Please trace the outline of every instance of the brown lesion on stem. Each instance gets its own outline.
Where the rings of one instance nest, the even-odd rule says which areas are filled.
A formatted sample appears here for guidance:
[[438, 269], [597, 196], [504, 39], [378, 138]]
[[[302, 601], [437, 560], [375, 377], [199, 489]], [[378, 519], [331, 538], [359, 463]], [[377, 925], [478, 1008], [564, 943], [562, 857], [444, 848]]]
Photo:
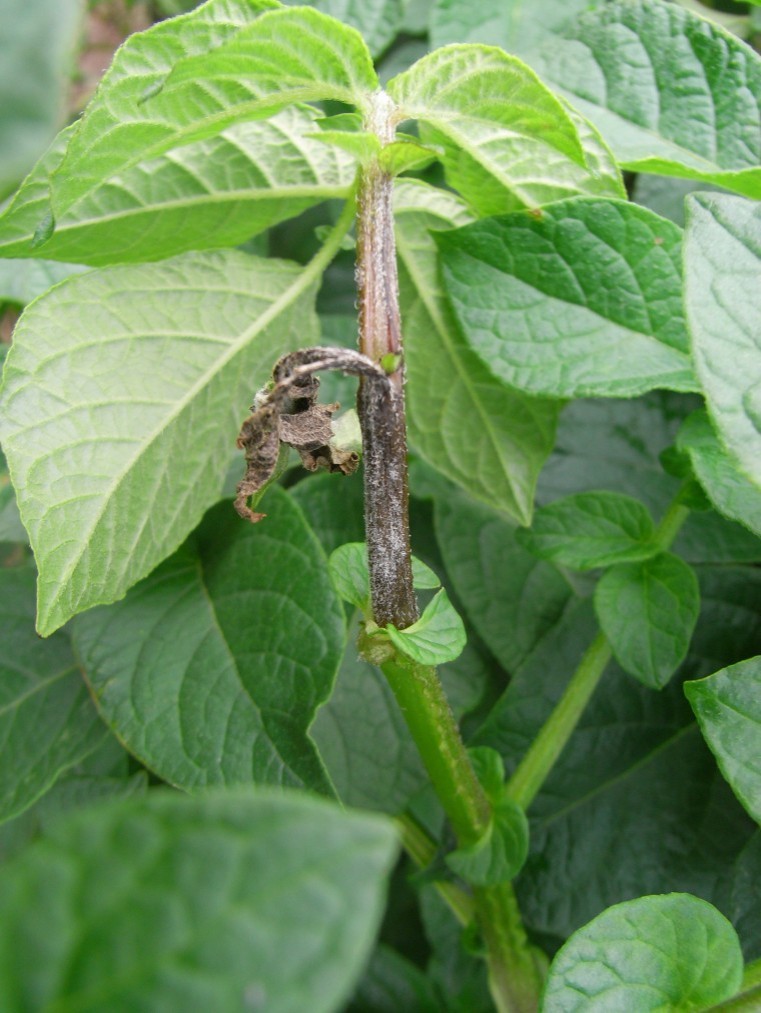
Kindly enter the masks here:
[[[393, 178], [372, 161], [361, 169], [358, 191], [356, 280], [359, 300], [359, 336], [361, 353], [377, 364], [388, 356], [398, 357], [384, 390], [372, 390], [364, 377], [360, 382], [358, 409], [362, 431], [364, 455], [365, 522], [373, 618], [380, 627], [390, 623], [402, 630], [416, 621], [419, 614], [412, 583], [408, 510], [407, 450], [403, 387], [403, 368], [397, 268], [393, 218]], [[387, 93], [377, 92], [365, 125], [385, 144], [394, 140], [396, 108]]]

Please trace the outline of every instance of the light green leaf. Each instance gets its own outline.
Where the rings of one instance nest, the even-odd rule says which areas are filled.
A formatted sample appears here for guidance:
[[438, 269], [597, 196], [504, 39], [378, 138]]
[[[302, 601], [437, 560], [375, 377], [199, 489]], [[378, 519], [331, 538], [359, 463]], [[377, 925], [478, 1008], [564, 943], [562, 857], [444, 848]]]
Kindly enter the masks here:
[[273, 1013], [285, 1013], [308, 1006], [315, 1013], [329, 1013], [342, 1007], [368, 956], [382, 915], [386, 882], [397, 850], [392, 826], [377, 816], [349, 813], [315, 798], [238, 789], [194, 799], [160, 790], [141, 797], [93, 807], [56, 824], [46, 837], [1, 871], [0, 892], [4, 914], [0, 937], [0, 1005], [8, 1010], [20, 1007], [99, 1009], [180, 1009], [191, 1012], [264, 1007]]
[[591, 167], [572, 119], [563, 104], [540, 81], [526, 65], [496, 47], [473, 45], [451, 45], [428, 55], [388, 83], [388, 92], [400, 107], [403, 117], [421, 120], [421, 140], [443, 147], [447, 180], [482, 214], [492, 214], [526, 206], [532, 207], [578, 193], [623, 197], [620, 179], [611, 161], [602, 174], [598, 163]]
[[468, 755], [476, 775], [488, 799], [495, 804], [501, 801], [504, 793], [505, 779], [504, 761], [498, 751], [487, 746], [476, 746], [468, 750]]
[[380, 142], [376, 134], [364, 131], [329, 130], [322, 127], [319, 133], [309, 135], [314, 139], [319, 141], [331, 147], [335, 147], [351, 155], [353, 160], [360, 163], [365, 162], [377, 155], [380, 149]]
[[28, 535], [21, 521], [15, 495], [10, 479], [4, 454], [0, 451], [0, 542], [28, 542]]
[[761, 537], [761, 489], [749, 481], [738, 469], [732, 457], [722, 445], [716, 435], [705, 411], [701, 410], [690, 415], [680, 429], [677, 440], [677, 446], [688, 454], [695, 472], [712, 503], [719, 512], [738, 521]]
[[761, 330], [758, 325], [761, 314], [761, 286], [757, 283], [761, 266], [761, 206], [732, 196], [704, 194], [688, 198], [685, 238], [685, 303], [696, 373], [702, 384], [710, 414], [720, 437], [754, 483], [761, 486]]
[[[366, 546], [364, 542], [342, 544], [332, 552], [329, 559], [329, 571], [338, 594], [343, 600], [360, 609], [368, 612], [370, 600], [370, 590]], [[440, 586], [440, 581], [436, 574], [425, 564], [417, 558], [412, 557], [413, 586], [417, 589], [432, 589]]]
[[646, 559], [658, 552], [653, 521], [646, 507], [634, 498], [613, 492], [599, 491], [577, 494], [563, 498], [537, 510], [531, 530], [518, 531], [517, 540], [535, 555], [574, 569], [585, 570], [623, 562]]
[[474, 845], [459, 848], [445, 856], [446, 863], [455, 873], [474, 886], [479, 887], [495, 886], [513, 879], [524, 865], [528, 854], [529, 838], [528, 822], [522, 808], [511, 799], [505, 797], [494, 805], [492, 819], [486, 832]]
[[496, 375], [509, 384], [533, 394], [561, 397], [638, 395], [657, 386], [682, 391], [696, 390], [682, 305], [681, 258], [681, 229], [647, 210], [625, 202], [574, 198], [534, 212], [519, 212], [478, 222], [436, 237], [441, 256], [445, 289], [467, 341]]
[[761, 823], [761, 701], [761, 658], [755, 657], [727, 667], [702, 680], [685, 683], [685, 692], [698, 720], [703, 735], [715, 756], [722, 773], [745, 808], [756, 821]]
[[82, 0], [37, 0], [33, 5], [24, 0], [4, 0], [0, 38], [0, 201], [9, 193], [43, 151], [63, 119], [64, 114], [62, 97], [70, 72], [83, 12]]
[[584, 1013], [617, 1009], [636, 1010], [640, 1013], [701, 1009], [718, 1004], [734, 995], [742, 981], [743, 963], [738, 936], [730, 923], [716, 908], [695, 896], [676, 893], [645, 897], [612, 906], [572, 935], [552, 961], [544, 995], [543, 1013]]
[[458, 42], [482, 43], [497, 45], [511, 53], [521, 56], [529, 54], [544, 40], [574, 15], [587, 8], [589, 0], [534, 0], [529, 4], [522, 0], [505, 0], [475, 3], [470, 0], [436, 0], [431, 14], [430, 31], [432, 48]]
[[449, 601], [446, 591], [442, 588], [427, 605], [420, 619], [412, 625], [402, 630], [397, 630], [392, 624], [386, 627], [389, 637], [396, 648], [408, 657], [422, 665], [437, 666], [456, 659], [463, 651], [467, 638], [463, 622]]
[[[43, 246], [35, 245], [34, 236], [47, 205], [46, 175], [42, 165], [29, 177], [0, 221], [0, 256], [43, 256], [98, 266], [118, 262], [154, 261], [188, 250], [234, 246], [326, 199], [346, 196], [357, 170], [354, 158], [336, 147], [316, 141], [312, 135], [319, 123], [318, 113], [304, 106], [292, 106], [268, 120], [231, 126], [216, 137], [192, 143], [134, 166], [99, 184], [95, 182], [70, 209], [57, 215], [54, 230]], [[51, 152], [48, 159], [51, 170], [60, 162], [61, 152]]]
[[440, 151], [412, 140], [398, 140], [384, 146], [379, 157], [380, 168], [389, 175], [396, 176], [406, 171], [425, 168], [440, 157]]
[[[327, 14], [357, 29], [363, 37], [373, 56], [377, 56], [392, 42], [400, 28], [404, 12], [404, 0], [310, 0], [310, 5]], [[284, 0], [289, 6], [298, 5], [303, 0]]]
[[99, 709], [122, 742], [165, 781], [189, 790], [220, 783], [254, 782], [304, 786], [327, 793], [333, 791], [308, 733], [318, 707], [328, 699], [344, 647], [345, 633], [343, 613], [329, 579], [324, 554], [299, 511], [282, 490], [274, 486], [261, 502], [268, 517], [255, 526], [241, 521], [228, 501], [217, 505], [185, 545], [118, 604], [77, 617], [74, 629], [75, 643]]
[[559, 620], [572, 595], [569, 584], [552, 564], [538, 560], [515, 539], [516, 527], [488, 507], [457, 494], [435, 498], [435, 529], [448, 575], [469, 620], [506, 671], [512, 672], [523, 662], [543, 635]]
[[653, 689], [661, 689], [669, 680], [686, 656], [700, 609], [700, 595], [697, 579], [691, 567], [673, 554], [661, 553], [641, 562], [619, 563], [605, 573], [595, 589], [594, 602], [599, 622], [618, 662], [625, 671]]
[[408, 414], [411, 444], [426, 460], [476, 497], [523, 523], [529, 523], [537, 477], [553, 445], [559, 407], [556, 401], [525, 396], [497, 379], [464, 342], [452, 312], [445, 299], [439, 277], [436, 249], [429, 232], [464, 224], [472, 218], [458, 197], [415, 181], [399, 181], [395, 191], [396, 228], [407, 377]]
[[82, 273], [87, 268], [75, 264], [59, 263], [43, 260], [28, 261], [24, 260], [0, 260], [0, 302], [6, 301], [24, 306], [62, 280], [74, 274]]
[[41, 641], [34, 632], [34, 573], [31, 566], [0, 568], [0, 641], [3, 645], [0, 669], [0, 822], [22, 813], [50, 788], [62, 772], [76, 764], [100, 745], [107, 733], [92, 704], [66, 636], [60, 633], [48, 641]]
[[531, 61], [541, 76], [567, 96], [576, 108], [597, 126], [620, 164], [630, 171], [662, 174], [704, 180], [752, 196], [761, 196], [761, 58], [750, 48], [708, 20], [660, 0], [614, 0], [582, 14], [558, 30]]
[[39, 568], [38, 630], [46, 636], [80, 610], [117, 600], [181, 543], [219, 494], [240, 423], [251, 398], [282, 351], [316, 341], [313, 269], [229, 252], [185, 255], [159, 265], [114, 267], [67, 280], [30, 306], [19, 323], [5, 369], [2, 402], [2, 441]]

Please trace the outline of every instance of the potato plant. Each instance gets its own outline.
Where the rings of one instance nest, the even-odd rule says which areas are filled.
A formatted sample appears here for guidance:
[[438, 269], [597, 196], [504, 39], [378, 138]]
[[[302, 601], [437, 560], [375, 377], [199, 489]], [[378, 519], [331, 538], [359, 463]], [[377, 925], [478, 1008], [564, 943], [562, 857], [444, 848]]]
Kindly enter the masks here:
[[274, 0], [159, 4], [164, 20], [126, 38], [82, 115], [62, 130], [20, 183], [26, 148], [0, 178], [10, 195], [0, 214], [0, 299], [23, 309], [7, 353], [2, 382], [0, 820], [0, 1006], [3, 1010], [364, 1011], [662, 1011], [761, 1008], [761, 252], [761, 60], [753, 47], [757, 10], [733, 15], [662, 0], [512, 4], [449, 0], [284, 5]]

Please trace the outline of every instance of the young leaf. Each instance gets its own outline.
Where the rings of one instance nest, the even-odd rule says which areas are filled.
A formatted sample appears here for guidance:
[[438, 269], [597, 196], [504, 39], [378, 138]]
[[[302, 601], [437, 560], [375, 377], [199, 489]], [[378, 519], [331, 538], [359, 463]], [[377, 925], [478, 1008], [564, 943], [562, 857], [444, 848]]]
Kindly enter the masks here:
[[545, 989], [543, 1009], [548, 1013], [579, 1013], [592, 1009], [606, 1010], [625, 1009], [642, 1011], [704, 1009], [727, 1000], [736, 993], [742, 980], [743, 963], [739, 940], [733, 927], [716, 908], [693, 895], [672, 893], [660, 896], [641, 897], [610, 908], [572, 935], [553, 960]]
[[292, 106], [268, 120], [230, 126], [220, 136], [193, 143], [136, 165], [99, 185], [95, 184], [70, 209], [57, 215], [54, 230], [41, 251], [33, 241], [48, 195], [41, 188], [41, 167], [25, 183], [0, 221], [0, 256], [35, 256], [44, 251], [45, 257], [100, 266], [108, 263], [154, 261], [189, 250], [232, 246], [326, 199], [345, 196], [356, 173], [356, 161], [341, 149], [321, 143], [312, 136], [319, 121], [317, 112], [303, 106]]
[[492, 819], [486, 832], [476, 844], [460, 848], [446, 855], [447, 865], [458, 875], [474, 886], [480, 887], [493, 886], [509, 881], [515, 877], [524, 864], [528, 853], [529, 837], [528, 821], [522, 808], [510, 798], [503, 798], [494, 806]]
[[174, 42], [185, 36], [190, 40], [187, 57], [173, 50], [171, 62], [157, 52], [165, 40], [149, 31], [130, 40], [137, 53], [128, 54], [150, 68], [142, 80], [127, 86], [122, 76], [128, 55], [107, 74], [67, 148], [65, 156], [54, 176], [51, 199], [56, 220], [68, 211], [92, 189], [137, 165], [191, 142], [215, 136], [234, 123], [267, 117], [293, 102], [332, 99], [361, 106], [378, 84], [368, 51], [357, 32], [308, 7], [274, 9], [271, 0], [245, 4], [242, 12], [240, 0], [232, 2], [241, 22], [211, 36], [203, 17], [222, 16], [231, 5], [214, 0], [185, 17], [184, 32], [175, 31]]
[[532, 528], [517, 533], [518, 541], [535, 555], [574, 569], [583, 570], [606, 566], [615, 563], [646, 559], [659, 551], [654, 539], [655, 528], [647, 508], [636, 499], [616, 493], [600, 491], [576, 494], [554, 502], [536, 511]]
[[740, 801], [755, 820], [761, 824], [761, 761], [759, 747], [761, 737], [761, 657], [755, 657], [727, 667], [702, 680], [685, 683], [685, 692], [695, 713], [703, 735], [716, 757], [720, 769]]
[[569, 584], [551, 564], [539, 561], [517, 542], [515, 527], [495, 512], [460, 495], [437, 498], [435, 502], [435, 530], [448, 575], [470, 621], [506, 671], [513, 672], [525, 659], [539, 640], [559, 619], [572, 596]]
[[231, 253], [188, 254], [159, 265], [117, 267], [68, 279], [29, 307], [19, 324], [4, 373], [2, 439], [39, 569], [38, 630], [46, 636], [78, 611], [115, 600], [175, 549], [217, 498], [244, 410], [280, 352], [316, 340], [316, 322], [312, 309], [314, 278], [309, 268]]
[[531, 61], [543, 78], [566, 94], [576, 108], [598, 127], [620, 164], [630, 171], [679, 176], [717, 184], [752, 197], [761, 195], [761, 144], [759, 96], [761, 92], [761, 59], [753, 50], [711, 22], [674, 4], [664, 4], [655, 0], [615, 0], [585, 12], [558, 30]]
[[105, 740], [107, 733], [92, 704], [65, 635], [60, 633], [48, 641], [41, 641], [34, 632], [34, 573], [31, 566], [0, 568], [0, 642], [4, 645], [0, 663], [0, 681], [3, 687], [0, 714], [0, 822], [7, 820], [28, 808], [52, 786], [61, 773], [79, 762]]
[[625, 671], [653, 689], [661, 689], [669, 680], [686, 656], [700, 608], [700, 596], [698, 582], [693, 569], [673, 554], [664, 552], [640, 562], [620, 563], [610, 568], [603, 576], [595, 589], [594, 602], [598, 619], [617, 661]]
[[680, 429], [677, 440], [677, 446], [688, 454], [693, 468], [709, 498], [719, 512], [739, 521], [761, 538], [761, 488], [751, 483], [738, 469], [732, 457], [724, 448], [714, 432], [706, 412], [701, 410], [689, 416]]
[[696, 372], [702, 384], [711, 416], [720, 437], [754, 483], [761, 486], [761, 334], [757, 325], [761, 314], [761, 287], [757, 284], [761, 259], [761, 207], [739, 198], [726, 195], [701, 194], [687, 199], [687, 226], [685, 232], [685, 305]]
[[333, 791], [308, 732], [319, 706], [328, 699], [344, 647], [345, 633], [343, 613], [328, 576], [323, 553], [299, 511], [281, 489], [273, 487], [262, 500], [267, 520], [255, 526], [241, 522], [227, 501], [214, 508], [188, 543], [117, 604], [79, 616], [74, 627], [75, 645], [101, 712], [127, 747], [164, 780], [188, 790], [219, 783], [255, 782], [305, 786], [328, 794]]
[[440, 152], [434, 148], [421, 144], [415, 139], [398, 140], [384, 146], [380, 153], [379, 164], [382, 170], [392, 176], [396, 176], [406, 171], [423, 169], [439, 158]]
[[445, 289], [467, 341], [489, 368], [508, 384], [533, 394], [561, 397], [638, 395], [657, 386], [677, 390], [696, 390], [682, 305], [681, 262], [681, 229], [647, 210], [624, 202], [577, 198], [559, 202], [536, 213], [520, 212], [488, 219], [436, 237], [442, 260]]
[[540, 81], [526, 65], [494, 46], [452, 45], [428, 55], [386, 85], [405, 118], [419, 119], [422, 141], [444, 148], [443, 160], [449, 183], [482, 215], [523, 207], [532, 207], [578, 193], [606, 196], [623, 196], [620, 179], [611, 159], [601, 172], [598, 144], [593, 172], [573, 121], [565, 106]]
[[528, 397], [503, 383], [477, 357], [463, 339], [443, 293], [439, 277], [436, 248], [428, 231], [446, 229], [472, 219], [457, 196], [414, 181], [399, 181], [396, 187], [394, 204], [400, 280], [400, 295], [404, 332], [410, 438], [413, 447], [434, 466], [477, 498], [523, 523], [529, 523], [538, 474], [552, 447], [560, 407], [554, 400]]
[[[370, 593], [366, 546], [364, 542], [342, 544], [330, 554], [329, 571], [339, 596], [345, 601], [365, 611], [369, 609]], [[412, 557], [413, 586], [417, 589], [432, 589], [440, 586], [440, 581], [434, 572], [420, 560]]]
[[420, 619], [412, 625], [402, 630], [397, 630], [392, 624], [386, 627], [389, 637], [396, 648], [405, 655], [422, 665], [437, 666], [456, 659], [464, 648], [467, 639], [463, 622], [449, 601], [446, 591], [442, 588], [427, 605]]
[[275, 1013], [303, 1007], [306, 995], [310, 1011], [325, 1013], [342, 1007], [367, 958], [382, 914], [386, 882], [396, 850], [392, 826], [375, 815], [351, 814], [315, 798], [240, 790], [191, 799], [164, 791], [88, 809], [54, 825], [47, 836], [0, 872], [0, 895], [4, 914], [0, 937], [0, 1004], [5, 1010], [25, 1006], [72, 1008], [224, 1010], [265, 1005]]

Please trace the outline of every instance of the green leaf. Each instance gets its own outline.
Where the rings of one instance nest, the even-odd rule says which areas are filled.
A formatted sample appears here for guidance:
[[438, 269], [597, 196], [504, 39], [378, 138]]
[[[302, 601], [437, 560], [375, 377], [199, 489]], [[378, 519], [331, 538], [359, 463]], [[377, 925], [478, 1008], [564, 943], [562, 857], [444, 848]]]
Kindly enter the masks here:
[[442, 147], [447, 180], [481, 215], [539, 205], [581, 192], [603, 196], [623, 196], [620, 179], [610, 158], [601, 172], [599, 141], [589, 162], [572, 117], [564, 106], [522, 62], [493, 46], [453, 45], [427, 55], [387, 84], [388, 92], [400, 108], [402, 117], [420, 120], [422, 141]]
[[406, 171], [423, 169], [439, 158], [440, 153], [437, 149], [421, 144], [415, 140], [398, 140], [384, 146], [381, 150], [379, 158], [379, 165], [382, 170], [392, 176], [396, 176]]
[[685, 238], [685, 303], [696, 373], [702, 384], [711, 416], [720, 437], [754, 483], [761, 486], [761, 333], [757, 325], [761, 312], [761, 286], [757, 285], [761, 263], [761, 207], [732, 196], [703, 194], [688, 199]]
[[[515, 886], [526, 922], [533, 930], [564, 938], [607, 906], [640, 894], [687, 890], [725, 908], [735, 862], [755, 828], [730, 792], [702, 740], [678, 678], [656, 694], [611, 664], [531, 809], [531, 854]], [[583, 602], [549, 632], [518, 671], [474, 742], [500, 750], [509, 774], [513, 771], [562, 695], [572, 673], [599, 629], [590, 602]], [[700, 567], [701, 615], [681, 675], [695, 679], [761, 651], [761, 572], [755, 567]]]
[[625, 1009], [641, 1011], [704, 1009], [729, 999], [739, 989], [743, 972], [743, 961], [737, 934], [725, 917], [713, 906], [689, 894], [673, 894], [643, 897], [611, 907], [575, 933], [553, 959], [545, 990], [543, 1008], [548, 1013], [571, 1013], [575, 1011]]
[[[72, 207], [56, 215], [55, 229], [41, 247], [33, 239], [47, 203], [44, 165], [29, 177], [0, 221], [0, 253], [4, 256], [43, 256], [99, 266], [116, 262], [154, 261], [188, 250], [234, 246], [324, 200], [346, 196], [357, 170], [353, 156], [313, 138], [320, 114], [304, 106], [292, 106], [268, 120], [229, 126], [219, 136], [189, 144], [169, 153], [146, 160], [99, 184], [96, 180]], [[48, 157], [50, 172], [60, 161], [61, 151]]]
[[245, 407], [282, 351], [316, 341], [316, 323], [311, 306], [316, 271], [274, 260], [261, 260], [234, 252], [186, 255], [158, 265], [117, 267], [68, 279], [29, 307], [20, 321], [4, 373], [2, 440], [39, 569], [38, 630], [45, 636], [83, 609], [115, 601], [181, 543], [218, 496]]
[[[392, 42], [400, 28], [404, 14], [404, 0], [311, 0], [310, 5], [327, 14], [355, 28], [360, 32], [373, 56], [378, 56]], [[284, 0], [290, 6], [300, 4], [303, 0]]]
[[727, 667], [702, 680], [685, 683], [685, 692], [695, 713], [703, 735], [715, 756], [722, 773], [745, 808], [757, 822], [761, 823], [761, 767], [759, 745], [761, 734], [761, 657], [755, 657]]
[[653, 0], [614, 0], [582, 14], [559, 30], [531, 61], [541, 76], [567, 96], [576, 108], [597, 126], [620, 164], [630, 171], [679, 176], [717, 184], [751, 196], [761, 196], [761, 108], [761, 59], [753, 50], [713, 23], [677, 6]]
[[362, 541], [364, 533], [363, 512], [363, 487], [360, 475], [346, 480], [343, 476], [325, 473], [310, 476], [290, 489], [291, 496], [301, 508], [328, 555], [347, 541], [347, 537], [352, 541]]
[[641, 562], [620, 563], [610, 568], [603, 576], [595, 589], [594, 602], [599, 622], [617, 661], [625, 671], [653, 689], [661, 689], [670, 679], [686, 656], [700, 609], [700, 596], [698, 582], [693, 569], [675, 555], [664, 552]]
[[502, 801], [502, 797], [504, 793], [505, 777], [504, 763], [500, 754], [495, 750], [489, 747], [480, 746], [468, 749], [468, 755], [478, 779], [488, 799], [495, 804]]
[[191, 800], [165, 791], [89, 809], [55, 825], [48, 836], [0, 872], [0, 892], [4, 914], [0, 938], [0, 1004], [8, 1010], [23, 1005], [49, 1008], [226, 1010], [264, 1004], [275, 1013], [302, 1008], [307, 996], [310, 1010], [326, 1013], [341, 1007], [366, 960], [381, 918], [386, 882], [396, 850], [392, 826], [377, 816], [352, 814], [317, 799], [239, 789]]
[[509, 881], [515, 877], [525, 862], [528, 853], [529, 837], [528, 821], [522, 808], [512, 800], [505, 797], [494, 806], [492, 819], [486, 832], [474, 845], [460, 848], [446, 855], [446, 864], [458, 875], [474, 886], [481, 887], [494, 886]]
[[299, 511], [282, 490], [274, 486], [261, 501], [268, 518], [254, 526], [240, 521], [228, 501], [217, 505], [185, 545], [118, 604], [79, 616], [74, 625], [75, 644], [100, 711], [123, 743], [164, 780], [188, 790], [219, 783], [255, 782], [305, 786], [330, 794], [332, 789], [308, 732], [319, 706], [328, 699], [343, 651], [345, 634], [343, 613], [328, 576], [324, 555]]
[[28, 543], [28, 535], [21, 521], [14, 491], [10, 479], [4, 455], [0, 449], [0, 542], [23, 542]]
[[436, 236], [442, 260], [445, 289], [468, 343], [500, 379], [529, 393], [560, 397], [637, 395], [655, 387], [695, 391], [682, 303], [681, 264], [681, 229], [643, 208], [617, 201], [574, 198], [535, 212], [519, 212], [482, 221]]
[[4, 645], [0, 664], [0, 683], [3, 687], [0, 710], [0, 822], [22, 813], [50, 788], [61, 774], [95, 750], [106, 737], [106, 731], [94, 708], [65, 635], [58, 634], [48, 641], [41, 641], [34, 632], [34, 573], [31, 566], [0, 568], [0, 642]]
[[0, 261], [0, 302], [6, 301], [23, 306], [35, 299], [60, 281], [74, 274], [80, 273], [87, 268], [74, 264], [61, 264], [43, 260], [30, 261], [20, 260]]
[[518, 532], [517, 537], [520, 543], [535, 555], [574, 569], [585, 570], [625, 562], [646, 559], [658, 552], [653, 521], [646, 507], [640, 502], [631, 497], [607, 491], [597, 491], [570, 496], [538, 509], [531, 529]]
[[334, 146], [348, 153], [358, 162], [363, 163], [377, 155], [380, 149], [380, 141], [375, 133], [363, 131], [328, 130], [322, 127], [319, 133], [312, 134], [311, 137], [330, 146]]
[[[369, 610], [370, 592], [366, 547], [364, 542], [342, 544], [332, 552], [329, 559], [329, 571], [335, 587], [340, 597], [345, 601], [365, 611]], [[440, 586], [440, 580], [428, 566], [412, 556], [413, 585], [417, 589], [432, 589]]]
[[709, 498], [718, 511], [738, 521], [761, 537], [761, 489], [747, 480], [737, 467], [732, 457], [724, 448], [714, 432], [706, 412], [702, 410], [690, 415], [678, 433], [677, 446], [689, 455], [692, 466]]
[[65, 89], [80, 27], [82, 4], [79, 0], [38, 0], [34, 5], [22, 0], [3, 0], [3, 27], [0, 36], [0, 201], [9, 193], [43, 151], [61, 122], [62, 112], [61, 92]]
[[403, 1010], [418, 1013], [441, 1013], [441, 1004], [434, 985], [429, 976], [420, 967], [387, 946], [380, 944], [375, 951], [354, 995], [351, 1003], [346, 1009], [346, 1013], [398, 1013]]
[[497, 513], [460, 495], [454, 495], [435, 499], [435, 530], [449, 578], [469, 620], [506, 671], [511, 672], [521, 664], [544, 634], [558, 621], [571, 597], [571, 588], [553, 565], [538, 560], [515, 539], [516, 528]]
[[318, 712], [311, 733], [341, 801], [348, 806], [383, 811], [393, 815], [401, 814], [428, 780], [419, 755], [389, 685], [380, 670], [358, 658], [355, 637], [351, 636], [329, 701]]
[[757, 831], [739, 855], [735, 863], [732, 886], [731, 907], [731, 918], [738, 931], [747, 961], [755, 959], [761, 951], [761, 831]]
[[528, 397], [503, 383], [484, 365], [463, 340], [440, 283], [435, 245], [428, 231], [446, 229], [472, 219], [456, 196], [418, 182], [404, 181], [396, 184], [394, 205], [400, 277], [400, 295], [404, 333], [410, 439], [414, 448], [431, 464], [476, 497], [523, 523], [530, 522], [534, 492], [539, 472], [553, 445], [559, 405], [548, 399]]
[[569, 18], [587, 8], [589, 0], [535, 0], [530, 5], [517, 0], [508, 0], [498, 3], [474, 3], [469, 0], [436, 0], [433, 7], [430, 24], [431, 47], [435, 48], [457, 42], [484, 43], [498, 46], [516, 55], [527, 56], [546, 38], [553, 35]]
[[467, 637], [463, 622], [449, 600], [446, 590], [442, 588], [429, 603], [418, 621], [402, 630], [398, 630], [392, 624], [386, 627], [389, 637], [396, 648], [408, 657], [422, 665], [437, 666], [456, 659], [463, 651]]

